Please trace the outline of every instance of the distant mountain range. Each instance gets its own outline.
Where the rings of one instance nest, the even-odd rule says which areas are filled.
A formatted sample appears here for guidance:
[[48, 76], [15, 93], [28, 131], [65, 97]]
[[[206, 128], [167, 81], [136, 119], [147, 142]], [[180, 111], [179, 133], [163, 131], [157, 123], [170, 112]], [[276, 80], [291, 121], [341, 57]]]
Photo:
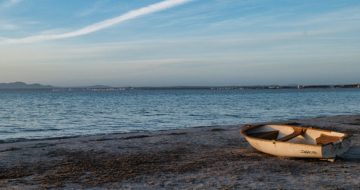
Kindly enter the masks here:
[[15, 82], [11, 83], [0, 83], [0, 89], [50, 89], [55, 87], [49, 85], [35, 84], [27, 84], [23, 82]]
[[3, 89], [41, 89], [64, 90], [82, 90], [105, 91], [127, 90], [131, 89], [154, 90], [185, 89], [206, 89], [215, 90], [244, 89], [301, 89], [322, 88], [360, 88], [360, 84], [354, 84], [332, 85], [266, 85], [244, 86], [185, 86], [163, 87], [114, 87], [103, 85], [99, 85], [79, 87], [57, 87], [49, 85], [35, 84], [29, 84], [22, 82], [15, 82], [11, 83], [0, 83], [0, 90]]

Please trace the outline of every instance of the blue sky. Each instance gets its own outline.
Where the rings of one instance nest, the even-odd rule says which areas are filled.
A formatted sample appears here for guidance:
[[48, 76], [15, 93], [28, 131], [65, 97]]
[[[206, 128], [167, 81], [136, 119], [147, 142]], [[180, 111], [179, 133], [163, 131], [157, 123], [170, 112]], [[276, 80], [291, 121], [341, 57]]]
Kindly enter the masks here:
[[320, 84], [360, 82], [360, 1], [356, 0], [341, 1], [337, 0], [304, 0], [300, 1], [286, 0], [172, 0], [165, 1], [153, 0], [118, 1], [114, 0], [60, 0], [0, 0], [0, 82], [23, 81], [33, 83], [35, 82], [63, 86], [74, 86], [100, 84], [119, 86], [163, 86], [186, 85], [244, 85], [267, 84]]

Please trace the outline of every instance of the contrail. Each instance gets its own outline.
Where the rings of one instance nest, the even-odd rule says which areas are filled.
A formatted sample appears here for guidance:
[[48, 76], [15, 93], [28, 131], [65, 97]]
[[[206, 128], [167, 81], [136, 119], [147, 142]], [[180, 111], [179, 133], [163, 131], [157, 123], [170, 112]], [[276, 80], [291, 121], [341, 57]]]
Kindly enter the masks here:
[[0, 38], [3, 42], [12, 43], [29, 43], [45, 41], [63, 39], [76, 37], [85, 35], [90, 34], [95, 32], [112, 26], [142, 16], [157, 12], [164, 10], [190, 2], [191, 0], [166, 0], [161, 2], [149, 5], [145, 7], [138, 9], [130, 11], [122, 15], [109, 19], [87, 26], [74, 31], [58, 34], [47, 34], [30, 36], [22, 38]]

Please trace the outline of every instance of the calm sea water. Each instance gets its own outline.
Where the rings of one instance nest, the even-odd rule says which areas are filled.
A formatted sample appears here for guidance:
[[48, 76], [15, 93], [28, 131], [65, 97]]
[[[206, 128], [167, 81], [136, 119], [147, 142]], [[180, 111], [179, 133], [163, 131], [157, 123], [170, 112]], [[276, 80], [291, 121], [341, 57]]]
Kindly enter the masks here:
[[319, 116], [343, 114], [360, 114], [360, 89], [321, 89], [317, 90], [131, 90], [107, 92], [75, 91], [54, 92], [50, 91], [0, 91], [0, 140], [27, 138], [31, 139], [40, 138], [70, 136], [117, 132], [126, 132], [169, 129], [199, 126], [235, 124]]

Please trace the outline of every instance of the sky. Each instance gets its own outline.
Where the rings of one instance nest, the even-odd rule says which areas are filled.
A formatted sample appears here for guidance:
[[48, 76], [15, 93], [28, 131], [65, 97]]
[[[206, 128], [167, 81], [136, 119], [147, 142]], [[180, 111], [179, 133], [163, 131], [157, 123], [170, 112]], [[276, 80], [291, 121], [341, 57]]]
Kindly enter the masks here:
[[335, 84], [360, 83], [360, 0], [304, 0], [300, 1], [288, 0], [123, 0], [60, 0], [0, 0], [0, 82], [24, 81], [30, 83], [39, 83], [60, 86], [108, 85], [115, 86], [203, 86], [242, 85]]

